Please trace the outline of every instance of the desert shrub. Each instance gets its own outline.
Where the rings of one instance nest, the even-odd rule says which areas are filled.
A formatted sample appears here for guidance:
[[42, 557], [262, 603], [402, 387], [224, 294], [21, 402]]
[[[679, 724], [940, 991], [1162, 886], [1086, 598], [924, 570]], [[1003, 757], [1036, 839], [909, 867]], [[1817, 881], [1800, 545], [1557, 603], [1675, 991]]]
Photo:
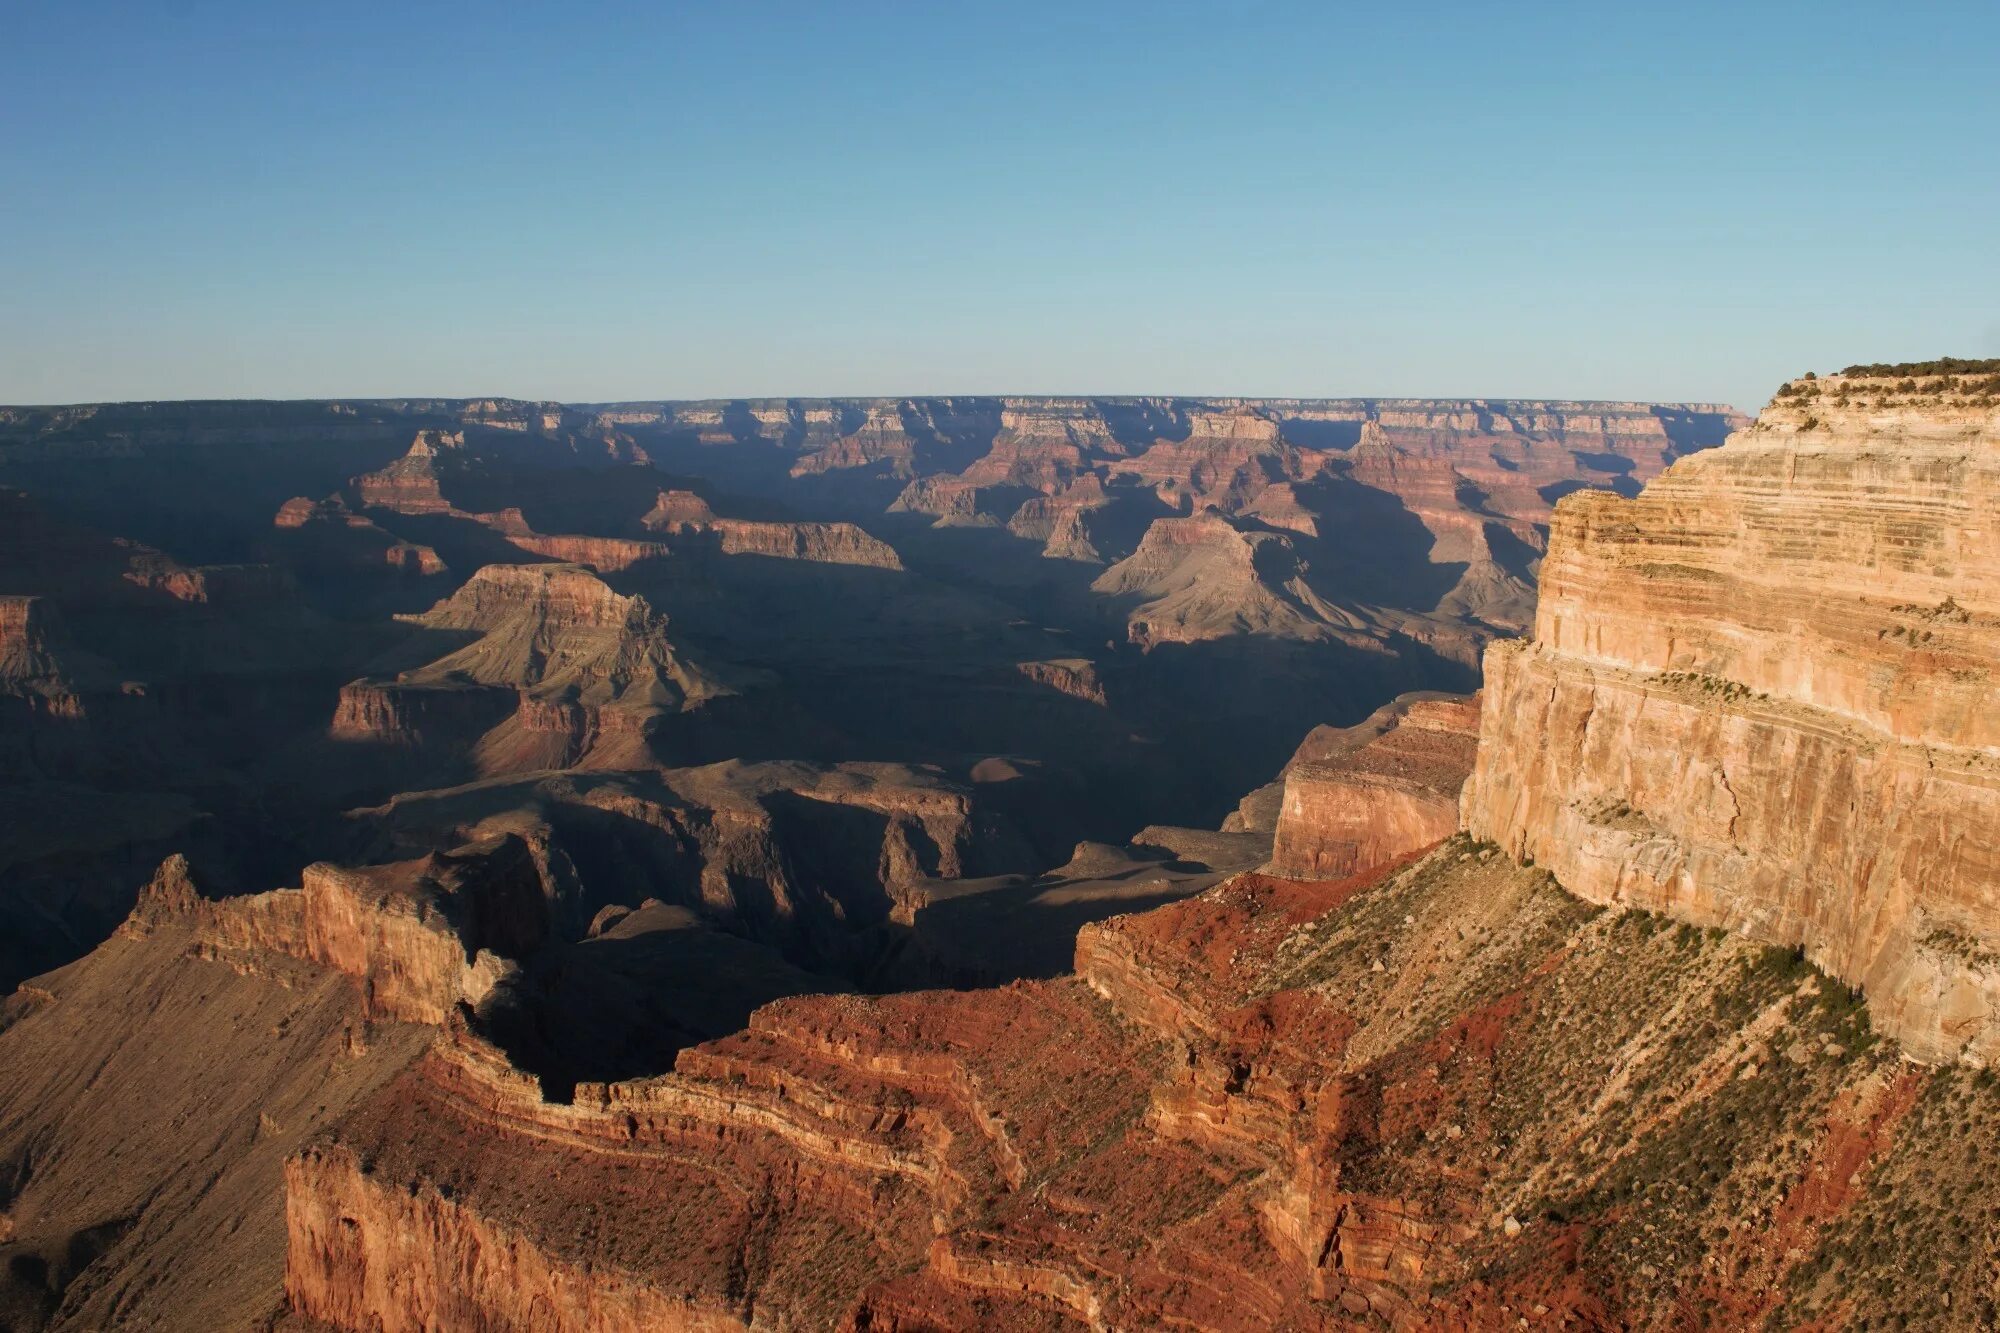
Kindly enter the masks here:
[[1872, 377], [1899, 377], [2000, 373], [2000, 358], [1973, 359], [1945, 357], [1928, 361], [1896, 363], [1867, 363], [1851, 365], [1840, 372], [1843, 376]]

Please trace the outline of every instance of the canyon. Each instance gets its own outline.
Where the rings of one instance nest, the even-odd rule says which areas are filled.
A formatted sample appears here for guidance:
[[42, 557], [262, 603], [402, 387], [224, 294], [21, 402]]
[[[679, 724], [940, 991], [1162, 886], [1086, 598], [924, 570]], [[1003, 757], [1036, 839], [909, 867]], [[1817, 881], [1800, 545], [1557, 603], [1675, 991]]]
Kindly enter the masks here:
[[0, 698], [7, 998], [0, 1002], [0, 1326], [312, 1330], [1972, 1328], [2000, 1319], [1999, 1188], [1982, 1157], [2000, 1123], [2000, 741], [1991, 719], [2000, 606], [2000, 364], [1939, 373], [1880, 366], [1789, 382], [1754, 422], [1714, 405], [1391, 399], [954, 398], [566, 405], [474, 400], [0, 409]]

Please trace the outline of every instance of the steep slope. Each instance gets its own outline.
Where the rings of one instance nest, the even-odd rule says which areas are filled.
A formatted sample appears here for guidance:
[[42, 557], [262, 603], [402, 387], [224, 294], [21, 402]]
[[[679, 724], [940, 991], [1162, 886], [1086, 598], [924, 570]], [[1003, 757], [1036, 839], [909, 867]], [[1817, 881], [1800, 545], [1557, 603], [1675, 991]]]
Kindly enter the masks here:
[[477, 743], [479, 770], [486, 773], [569, 766], [592, 756], [598, 766], [636, 766], [646, 761], [645, 737], [658, 716], [700, 707], [755, 680], [754, 674], [697, 666], [668, 639], [666, 620], [639, 597], [620, 595], [581, 565], [485, 565], [457, 592], [425, 613], [400, 618], [437, 638], [459, 640], [463, 646], [388, 679], [362, 679], [344, 687], [330, 730], [335, 740], [415, 746]]
[[17, 991], [0, 1009], [0, 1317], [12, 1329], [247, 1328], [280, 1313], [284, 1238], [282, 1175], [285, 1158], [424, 1050], [423, 1034], [400, 1023], [371, 1024], [354, 984], [335, 972], [271, 951], [237, 967], [199, 957], [216, 946], [222, 905], [197, 908], [181, 862], [166, 866], [132, 922], [88, 957]]
[[1245, 529], [1210, 508], [1192, 517], [1156, 519], [1133, 555], [1106, 570], [1091, 586], [1098, 593], [1136, 603], [1126, 615], [1128, 637], [1136, 644], [1183, 643], [1240, 635], [1297, 640], [1337, 639], [1356, 647], [1375, 646], [1362, 615], [1324, 600], [1306, 582], [1304, 569], [1290, 540], [1282, 534]]
[[[1245, 876], [1198, 899], [1085, 930], [1075, 978], [973, 994], [786, 1000], [759, 1011], [743, 1034], [684, 1052], [670, 1077], [576, 1088], [572, 1102], [553, 1105], [471, 1034], [458, 1032], [290, 1167], [287, 1293], [297, 1309], [346, 1329], [426, 1322], [509, 1327], [555, 1309], [574, 1328], [1367, 1328], [1636, 1327], [1845, 1325], [1888, 1315], [1937, 1328], [1990, 1306], [1996, 1271], [1975, 1227], [1950, 1223], [2000, 1204], [2000, 1189], [1943, 1127], [2000, 1125], [2000, 1096], [1951, 1073], [1923, 1074], [1874, 1041], [1854, 997], [1780, 951], [1634, 913], [1603, 912], [1462, 838], [1389, 877], [1312, 885]], [[1925, 1248], [1856, 1250], [1867, 1227]], [[1928, 1179], [1902, 1206], [1879, 1184]]]
[[1788, 384], [1750, 430], [1678, 464], [1633, 500], [1579, 494], [1559, 506], [1533, 644], [1503, 643], [1488, 651], [1485, 732], [1467, 819], [1472, 831], [1552, 869], [1568, 888], [1594, 901], [1644, 906], [1789, 946], [1868, 992], [1876, 1018], [1921, 1059], [2000, 1058], [2000, 897], [2000, 716], [1992, 709], [2000, 650], [2000, 549], [1989, 538], [2000, 518], [2000, 413], [1972, 375], [1916, 381], [1839, 376]]

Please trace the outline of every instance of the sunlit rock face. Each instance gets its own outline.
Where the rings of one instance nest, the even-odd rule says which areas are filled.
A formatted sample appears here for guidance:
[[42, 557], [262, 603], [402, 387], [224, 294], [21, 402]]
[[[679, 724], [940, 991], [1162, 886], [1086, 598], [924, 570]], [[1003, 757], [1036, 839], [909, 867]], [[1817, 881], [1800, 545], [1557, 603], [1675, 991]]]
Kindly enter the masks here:
[[1990, 1062], [2000, 1055], [2000, 710], [1993, 707], [2000, 648], [2000, 413], [1976, 376], [1835, 378], [1789, 383], [1753, 425], [1718, 449], [1683, 459], [1631, 501], [1596, 492], [1567, 498], [1555, 514], [1533, 641], [1488, 649], [1482, 747], [1464, 812], [1468, 830], [1552, 870], [1567, 888], [1598, 902], [1629, 902], [1791, 946], [1868, 993], [1873, 1013], [1918, 1059]]
[[1459, 793], [1473, 762], [1479, 727], [1478, 699], [1438, 697], [1399, 700], [1381, 710], [1398, 712], [1382, 733], [1327, 757], [1296, 759], [1285, 774], [1270, 874], [1309, 880], [1342, 879], [1392, 862], [1446, 838], [1457, 830]]

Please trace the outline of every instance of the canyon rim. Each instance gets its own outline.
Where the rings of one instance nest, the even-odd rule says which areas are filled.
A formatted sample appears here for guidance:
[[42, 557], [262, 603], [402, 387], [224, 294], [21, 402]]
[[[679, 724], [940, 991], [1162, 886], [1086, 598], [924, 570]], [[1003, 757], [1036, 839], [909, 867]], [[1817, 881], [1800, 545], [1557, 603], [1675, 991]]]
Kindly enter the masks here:
[[[1116, 400], [569, 406], [480, 401], [8, 410], [7, 684], [14, 991], [0, 1010], [0, 1150], [8, 1326], [383, 1329], [1580, 1328], [1976, 1326], [1994, 1310], [2000, 1197], [1980, 1163], [2000, 1114], [1990, 1074], [2000, 1000], [2000, 782], [1991, 735], [2000, 365], [1948, 362], [1792, 380], [1753, 422], [1708, 405]], [[189, 539], [133, 498], [166, 492], [206, 506], [207, 563], [165, 554]], [[1246, 681], [1291, 699], [1259, 710], [1269, 737], [1230, 712]]]

